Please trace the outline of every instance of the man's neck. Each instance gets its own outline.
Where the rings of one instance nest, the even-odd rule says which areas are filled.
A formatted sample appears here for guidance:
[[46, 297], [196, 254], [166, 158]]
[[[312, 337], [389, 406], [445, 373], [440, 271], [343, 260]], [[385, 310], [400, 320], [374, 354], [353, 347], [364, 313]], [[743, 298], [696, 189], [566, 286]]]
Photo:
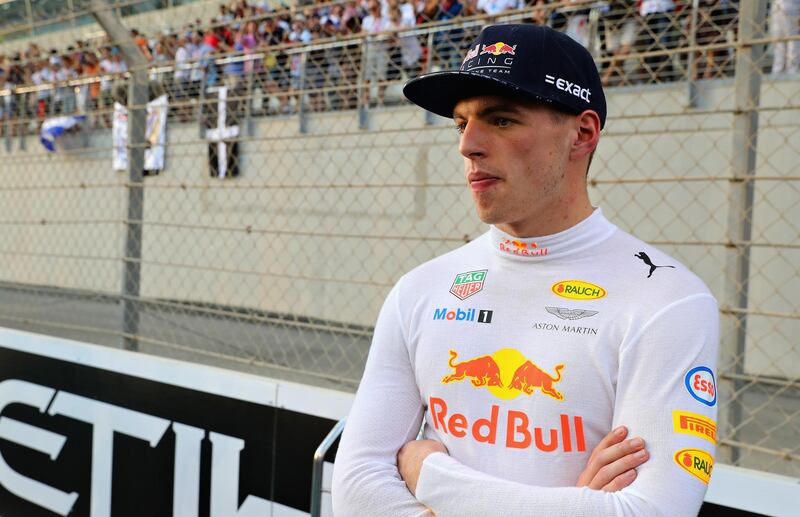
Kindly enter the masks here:
[[589, 201], [588, 196], [581, 196], [581, 199], [558, 203], [559, 207], [548, 207], [533, 216], [521, 221], [495, 225], [498, 229], [510, 235], [521, 238], [538, 237], [555, 234], [573, 227], [591, 215], [594, 209]]

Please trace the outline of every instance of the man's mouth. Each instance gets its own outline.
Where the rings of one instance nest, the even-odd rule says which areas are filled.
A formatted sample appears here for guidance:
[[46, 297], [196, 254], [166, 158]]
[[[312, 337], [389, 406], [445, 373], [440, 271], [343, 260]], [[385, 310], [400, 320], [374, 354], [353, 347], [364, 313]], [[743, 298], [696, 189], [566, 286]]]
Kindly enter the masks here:
[[468, 175], [468, 180], [470, 187], [473, 192], [482, 192], [487, 190], [499, 183], [501, 179], [488, 173], [480, 172], [473, 172]]

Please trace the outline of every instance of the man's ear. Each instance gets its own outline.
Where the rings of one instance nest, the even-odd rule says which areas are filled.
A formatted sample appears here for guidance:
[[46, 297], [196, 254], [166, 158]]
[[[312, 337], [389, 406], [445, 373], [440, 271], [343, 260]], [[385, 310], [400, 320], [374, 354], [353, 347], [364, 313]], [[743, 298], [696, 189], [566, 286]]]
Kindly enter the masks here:
[[577, 134], [572, 144], [570, 155], [570, 159], [577, 161], [587, 158], [596, 148], [598, 144], [600, 136], [600, 119], [596, 112], [590, 110], [586, 110], [577, 116]]

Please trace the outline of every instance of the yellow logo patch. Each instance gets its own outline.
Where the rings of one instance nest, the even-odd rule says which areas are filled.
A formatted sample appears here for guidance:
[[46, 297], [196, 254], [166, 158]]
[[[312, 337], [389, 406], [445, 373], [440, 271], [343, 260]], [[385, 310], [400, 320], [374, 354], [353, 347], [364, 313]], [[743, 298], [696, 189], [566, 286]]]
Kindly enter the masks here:
[[682, 469], [701, 480], [704, 483], [708, 485], [712, 471], [714, 462], [713, 458], [708, 452], [698, 449], [681, 449], [675, 453], [674, 460]]
[[674, 430], [677, 433], [688, 434], [702, 438], [714, 444], [716, 443], [717, 430], [717, 426], [716, 422], [704, 416], [695, 413], [677, 410], [672, 411]]
[[591, 283], [579, 280], [561, 280], [552, 285], [551, 289], [553, 293], [563, 298], [578, 300], [592, 300], [605, 297], [607, 293], [605, 289], [601, 287]]

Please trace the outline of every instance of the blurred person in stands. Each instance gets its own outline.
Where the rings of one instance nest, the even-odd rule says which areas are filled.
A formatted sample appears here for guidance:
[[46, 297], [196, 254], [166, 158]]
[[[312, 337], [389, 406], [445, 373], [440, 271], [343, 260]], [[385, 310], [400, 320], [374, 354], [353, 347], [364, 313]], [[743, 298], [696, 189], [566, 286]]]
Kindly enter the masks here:
[[204, 36], [197, 52], [198, 66], [202, 74], [200, 88], [215, 86], [219, 78], [215, 61], [220, 44], [220, 40], [214, 32], [207, 32]]
[[524, 0], [477, 0], [477, 9], [489, 15], [496, 15], [509, 10], [514, 10], [523, 8], [525, 4]]
[[[98, 107], [100, 92], [100, 83], [99, 78], [87, 84], [86, 89], [87, 93], [83, 107], [85, 112], [94, 112]], [[101, 71], [98, 58], [93, 51], [85, 51], [83, 55], [82, 76], [88, 78], [95, 78], [99, 75]]]
[[47, 115], [51, 112], [52, 93], [52, 85], [54, 78], [54, 73], [51, 64], [48, 59], [42, 59], [37, 61], [31, 79], [33, 84], [42, 88], [36, 91], [34, 112], [40, 124]]
[[[800, 0], [774, 0], [771, 7], [770, 24], [770, 37], [783, 39], [800, 36]], [[796, 74], [800, 71], [800, 39], [777, 41], [773, 44], [774, 55], [771, 74], [787, 73]]]
[[362, 59], [362, 47], [360, 41], [351, 37], [361, 33], [361, 19], [357, 16], [343, 17], [341, 33], [343, 37], [348, 38], [348, 43], [341, 49], [339, 62], [340, 66], [341, 75], [340, 79], [341, 85], [346, 87], [339, 90], [339, 94], [341, 98], [340, 104], [343, 109], [352, 109], [356, 107], [358, 103], [357, 90], [356, 86], [358, 81], [360, 66]]
[[[461, 47], [463, 43], [464, 35], [464, 30], [460, 28], [442, 31], [438, 31], [434, 34], [433, 41], [435, 55], [441, 67], [448, 68], [458, 68], [461, 63]], [[440, 0], [434, 20], [440, 22], [449, 21], [461, 16], [464, 7], [460, 0]]]
[[603, 16], [603, 20], [605, 27], [605, 49], [612, 57], [601, 78], [603, 86], [610, 86], [616, 75], [618, 83], [622, 84], [626, 81], [624, 67], [626, 57], [630, 54], [639, 31], [640, 20], [632, 2], [625, 0], [612, 0]]
[[16, 86], [25, 84], [25, 73], [21, 55], [18, 52], [11, 57], [9, 65], [6, 70], [6, 75], [5, 84], [11, 90], [9, 116], [11, 120], [11, 136], [15, 136], [24, 132], [24, 124], [23, 120], [27, 115], [27, 106], [24, 95], [20, 94], [16, 92]]
[[[339, 88], [344, 85], [343, 77], [342, 60], [343, 46], [328, 46], [325, 51], [325, 60], [327, 73], [325, 79], [325, 86], [328, 90], [326, 95], [328, 103], [331, 109], [336, 110], [342, 109], [343, 105], [342, 90]], [[341, 20], [340, 16], [333, 17], [329, 16], [335, 13], [331, 12], [323, 17], [323, 33], [325, 38], [331, 39], [338, 38], [342, 33]]]
[[[303, 89], [302, 80], [302, 52], [288, 54], [289, 74], [289, 95], [287, 98], [287, 102], [282, 109], [285, 113], [292, 109], [290, 104], [293, 98], [297, 107], [299, 104], [299, 90]], [[310, 42], [312, 36], [310, 31], [307, 26], [305, 16], [301, 15], [297, 15], [292, 24], [292, 29], [288, 36], [289, 43], [298, 46]]]
[[381, 14], [381, 6], [377, 0], [369, 0], [367, 6], [367, 14], [362, 21], [362, 32], [367, 35], [366, 49], [367, 53], [365, 76], [365, 84], [363, 98], [364, 104], [369, 104], [371, 87], [377, 83], [377, 104], [382, 106], [384, 98], [385, 84], [387, 77], [387, 68], [389, 60], [389, 42], [386, 37], [380, 34], [391, 29], [391, 22], [389, 18]]
[[165, 44], [163, 39], [159, 39], [154, 45], [151, 53], [152, 59], [151, 58], [152, 64], [150, 75], [150, 80], [156, 81], [163, 84], [168, 82], [168, 71], [164, 68], [167, 63], [172, 61], [174, 56], [170, 53]]
[[142, 53], [148, 61], [152, 61], [153, 57], [148, 46], [148, 42], [146, 38], [136, 29], [131, 29], [130, 32], [131, 37], [139, 48]]
[[198, 29], [192, 32], [190, 43], [187, 47], [189, 51], [191, 66], [188, 93], [193, 99], [199, 97], [205, 73], [201, 63], [203, 41], [205, 36], [203, 32]]
[[[400, 66], [407, 78], [416, 77], [420, 72], [420, 60], [422, 56], [422, 47], [417, 36], [413, 35], [403, 35], [397, 39], [400, 52]], [[395, 30], [400, 30], [412, 28], [416, 25], [416, 16], [412, 5], [408, 2], [400, 4], [395, 0], [390, 11], [390, 19]]]
[[644, 71], [646, 75], [645, 80], [652, 80], [658, 82], [668, 81], [677, 79], [672, 62], [674, 56], [668, 52], [677, 45], [679, 33], [677, 25], [674, 0], [641, 0], [639, 7], [639, 13], [643, 20], [643, 29], [638, 40], [639, 50], [643, 52], [662, 52], [661, 54], [644, 57]]
[[8, 133], [7, 126], [10, 126], [10, 120], [14, 111], [14, 90], [15, 86], [10, 82], [7, 68], [5, 65], [5, 56], [0, 55], [0, 137], [4, 136]]
[[[308, 96], [311, 110], [316, 112], [325, 110], [325, 99], [326, 95], [320, 91], [325, 85], [328, 72], [328, 61], [325, 48], [306, 51], [306, 62], [305, 83], [302, 88], [308, 91]], [[320, 40], [327, 37], [327, 33], [324, 32], [322, 26], [318, 23], [319, 17], [311, 17], [315, 22], [310, 29], [312, 41]]]
[[78, 74], [75, 68], [76, 65], [68, 54], [60, 57], [54, 73], [54, 78], [56, 82], [55, 100], [56, 106], [55, 112], [61, 114], [71, 114], [75, 112], [76, 108], [76, 104], [75, 87], [69, 83], [78, 78]]
[[566, 22], [565, 33], [583, 46], [591, 51], [592, 47], [591, 37], [589, 23], [589, 16], [590, 10], [587, 6], [585, 0], [561, 0], [561, 11], [566, 18]]
[[341, 4], [333, 4], [323, 18], [322, 21], [323, 25], [329, 23], [335, 28], [338, 34], [342, 29], [343, 18], [344, 12], [344, 6]]
[[189, 39], [185, 33], [178, 38], [175, 54], [175, 72], [173, 78], [173, 88], [172, 97], [178, 105], [176, 111], [181, 122], [187, 122], [191, 116], [189, 107], [182, 105], [188, 100], [189, 94], [189, 85], [192, 66], [189, 62], [191, 58], [191, 49]]
[[547, 25], [551, 11], [546, 5], [553, 2], [546, 0], [534, 0], [531, 4], [531, 12], [530, 16], [526, 21], [526, 22], [538, 25]]
[[[343, 11], [341, 24], [344, 30], [344, 28], [350, 20], [354, 18], [358, 24], [359, 30], [360, 32], [361, 22], [365, 14], [360, 7], [358, 0], [349, 0], [346, 4]], [[347, 32], [354, 33], [349, 28]]]
[[243, 59], [244, 45], [242, 41], [242, 33], [237, 30], [232, 46], [230, 46], [223, 42], [220, 45], [219, 50], [228, 54], [225, 58], [227, 60], [223, 66], [224, 82], [227, 87], [233, 91], [240, 89], [243, 84], [245, 65]]
[[[697, 46], [704, 46], [726, 42], [726, 38], [723, 32], [724, 22], [724, 15], [728, 2], [724, 0], [700, 0], [697, 13], [697, 24], [695, 34]], [[690, 72], [693, 81], [699, 78], [699, 68], [703, 68], [703, 79], [710, 79], [719, 76], [721, 72], [716, 62], [720, 54], [725, 52], [725, 49], [704, 49], [695, 53]]]
[[110, 127], [111, 120], [110, 113], [113, 106], [113, 83], [114, 79], [113, 75], [116, 67], [113, 61], [110, 47], [103, 47], [101, 50], [101, 58], [99, 62], [100, 72], [103, 74], [100, 83], [100, 105], [99, 107], [102, 111], [102, 119], [105, 127]]
[[463, 0], [464, 7], [462, 11], [462, 17], [468, 17], [475, 16], [485, 14], [478, 6], [479, 0]]
[[[273, 17], [266, 17], [259, 27], [261, 45], [265, 53], [264, 65], [265, 75], [262, 81], [268, 94], [277, 98], [278, 102], [277, 109], [281, 112], [289, 111], [287, 92], [290, 83], [287, 69], [288, 57], [284, 46], [288, 39], [288, 31]], [[269, 109], [275, 110], [271, 105]]]
[[228, 23], [232, 22], [234, 18], [233, 14], [227, 5], [222, 4], [219, 8], [219, 15], [217, 18], [217, 23]]
[[416, 4], [417, 20], [418, 24], [428, 23], [434, 20], [438, 12], [439, 6], [439, 0], [417, 0]]

